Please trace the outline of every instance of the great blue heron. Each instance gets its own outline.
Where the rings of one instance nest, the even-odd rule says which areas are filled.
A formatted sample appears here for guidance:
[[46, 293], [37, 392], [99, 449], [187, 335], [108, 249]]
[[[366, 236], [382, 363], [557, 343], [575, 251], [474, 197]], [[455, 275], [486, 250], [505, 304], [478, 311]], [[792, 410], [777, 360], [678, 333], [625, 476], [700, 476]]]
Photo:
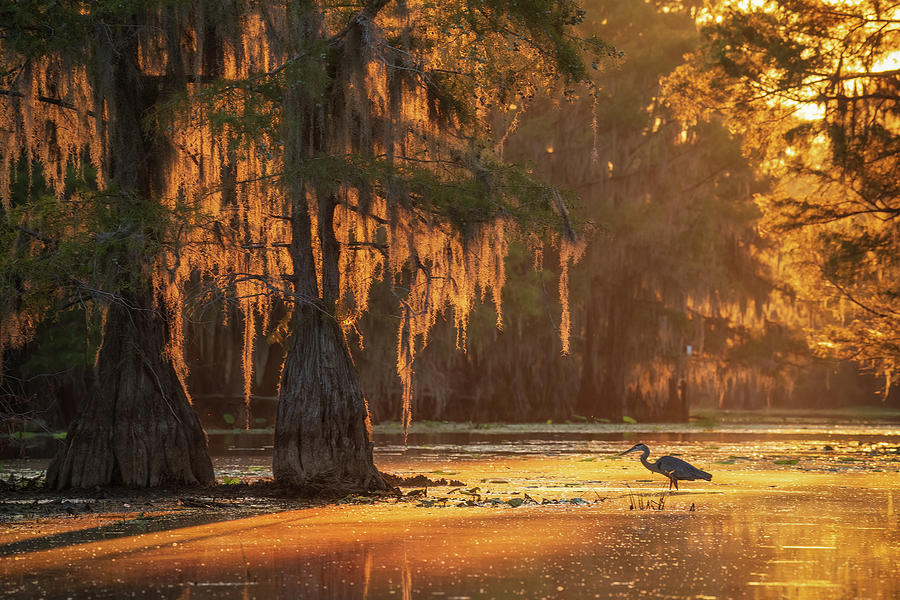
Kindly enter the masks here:
[[693, 480], [702, 479], [707, 481], [711, 481], [712, 475], [695, 467], [680, 459], [672, 456], [662, 456], [654, 463], [649, 462], [648, 458], [650, 451], [648, 447], [644, 444], [639, 443], [619, 455], [622, 456], [632, 452], [638, 451], [642, 452], [640, 459], [642, 464], [650, 471], [664, 475], [669, 479], [669, 490], [674, 483], [676, 491], [678, 488], [678, 480]]

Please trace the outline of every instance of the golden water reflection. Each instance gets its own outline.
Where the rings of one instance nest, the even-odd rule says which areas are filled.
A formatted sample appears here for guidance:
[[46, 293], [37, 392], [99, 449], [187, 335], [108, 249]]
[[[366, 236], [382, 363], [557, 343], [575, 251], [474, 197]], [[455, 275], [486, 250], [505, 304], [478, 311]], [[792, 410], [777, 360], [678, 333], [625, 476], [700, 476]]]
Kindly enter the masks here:
[[[460, 494], [445, 507], [408, 504], [342, 505], [229, 519], [227, 512], [190, 513], [153, 521], [166, 528], [137, 535], [98, 517], [0, 524], [0, 595], [19, 598], [58, 597], [84, 598], [138, 596], [172, 598], [633, 598], [899, 598], [900, 536], [894, 502], [900, 483], [900, 449], [896, 433], [865, 437], [853, 432], [819, 432], [798, 439], [789, 435], [768, 439], [664, 439], [653, 445], [654, 453], [677, 453], [714, 474], [712, 482], [685, 482], [681, 491], [667, 496], [664, 511], [630, 511], [630, 495], [658, 499], [666, 481], [645, 471], [638, 461], [617, 456], [622, 442], [597, 440], [495, 440], [491, 444], [427, 445], [415, 449], [389, 448], [380, 452], [379, 467], [398, 474], [461, 479], [491, 498], [584, 499], [578, 504], [456, 507]], [[429, 488], [428, 501], [451, 494], [449, 488]], [[234, 463], [235, 474], [259, 466]]]
[[786, 473], [783, 481], [771, 472], [765, 485], [729, 490], [727, 481], [670, 497], [664, 511], [629, 510], [627, 498], [610, 493], [606, 501], [583, 505], [427, 508], [405, 504], [345, 505], [254, 516], [106, 540], [101, 529], [85, 535], [88, 540], [46, 550], [7, 552], [11, 545], [0, 545], [2, 593], [17, 597], [120, 597], [133, 595], [170, 598], [302, 598], [363, 599], [386, 598], [631, 598], [636, 596], [694, 598], [895, 598], [899, 596], [900, 537], [894, 505], [897, 474], [870, 474], [863, 485], [843, 486], [841, 478], [828, 481], [813, 476], [804, 488], [804, 474]]

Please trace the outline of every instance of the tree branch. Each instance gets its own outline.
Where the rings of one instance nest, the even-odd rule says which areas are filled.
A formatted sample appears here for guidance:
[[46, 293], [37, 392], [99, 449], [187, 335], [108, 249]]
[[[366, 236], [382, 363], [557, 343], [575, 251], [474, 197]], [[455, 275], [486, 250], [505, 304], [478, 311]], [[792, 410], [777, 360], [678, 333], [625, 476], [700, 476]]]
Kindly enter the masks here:
[[17, 224], [14, 228], [25, 233], [37, 239], [45, 242], [51, 244], [57, 244], [57, 240], [48, 237], [44, 235], [26, 228]]
[[[98, 117], [93, 111], [81, 111], [77, 106], [70, 102], [56, 98], [45, 96], [38, 96], [37, 99], [41, 102], [48, 104], [54, 105], [77, 112], [85, 114], [91, 117]], [[24, 98], [23, 94], [14, 90], [0, 89], [0, 95], [5, 95], [11, 97]]]
[[842, 295], [862, 309], [878, 317], [889, 319], [899, 314], [894, 311], [891, 311], [892, 314], [883, 313], [866, 305], [859, 300], [843, 286], [838, 283], [826, 273], [824, 269], [820, 267], [823, 277], [837, 289]]

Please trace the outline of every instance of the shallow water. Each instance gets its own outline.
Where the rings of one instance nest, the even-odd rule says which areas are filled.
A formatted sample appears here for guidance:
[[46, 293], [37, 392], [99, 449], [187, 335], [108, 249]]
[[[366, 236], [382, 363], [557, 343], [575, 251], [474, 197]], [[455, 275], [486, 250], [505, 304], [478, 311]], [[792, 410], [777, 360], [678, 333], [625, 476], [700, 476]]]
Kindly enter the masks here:
[[[674, 453], [713, 474], [712, 482], [683, 482], [678, 493], [667, 493], [662, 477], [646, 472], [634, 456], [615, 456], [638, 440], [587, 439], [579, 434], [454, 439], [412, 439], [409, 448], [392, 439], [380, 438], [377, 458], [380, 468], [399, 474], [459, 479], [478, 496], [463, 496], [457, 487], [429, 488], [423, 502], [333, 506], [199, 523], [186, 522], [165, 530], [125, 536], [112, 525], [87, 528], [78, 536], [52, 536], [37, 523], [0, 523], [0, 591], [8, 597], [342, 598], [895, 598], [900, 596], [900, 533], [895, 506], [900, 497], [900, 430], [890, 428], [835, 431], [829, 425], [785, 432], [760, 431], [679, 433], [641, 432], [640, 437], [655, 454]], [[266, 476], [270, 468], [264, 456], [217, 458], [219, 476]], [[640, 505], [663, 500], [663, 510], [641, 510]], [[512, 507], [527, 495], [536, 501]], [[458, 506], [468, 497], [476, 506]]]

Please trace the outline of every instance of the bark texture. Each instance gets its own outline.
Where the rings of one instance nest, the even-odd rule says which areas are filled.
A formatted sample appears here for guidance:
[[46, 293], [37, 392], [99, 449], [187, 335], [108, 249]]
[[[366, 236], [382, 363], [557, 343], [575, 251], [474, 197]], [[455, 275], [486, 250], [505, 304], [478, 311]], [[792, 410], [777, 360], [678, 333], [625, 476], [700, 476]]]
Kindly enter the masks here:
[[298, 307], [295, 317], [294, 339], [283, 368], [276, 426], [273, 471], [276, 482], [315, 493], [323, 490], [370, 491], [388, 488], [375, 466], [367, 410], [356, 372], [346, 348], [342, 333], [333, 318], [309, 307]]
[[[108, 107], [110, 117], [102, 123], [109, 141], [109, 175], [119, 193], [108, 194], [108, 215], [117, 220], [116, 232], [105, 236], [110, 239], [127, 234], [132, 243], [118, 249], [112, 278], [128, 297], [126, 303], [110, 304], [103, 342], [97, 361], [97, 382], [85, 406], [70, 428], [64, 445], [47, 470], [47, 485], [57, 489], [118, 485], [149, 487], [164, 484], [213, 484], [214, 474], [207, 450], [206, 437], [165, 347], [169, 337], [168, 322], [162, 302], [155, 302], [150, 281], [143, 269], [150, 256], [142, 245], [152, 228], [147, 225], [139, 200], [153, 198], [165, 171], [159, 163], [164, 150], [156, 138], [144, 135], [140, 119], [169, 91], [159, 86], [162, 80], [177, 90], [184, 78], [175, 62], [168, 64], [166, 79], [143, 78], [140, 69], [139, 35], [132, 33], [150, 25], [142, 16], [134, 16], [132, 29], [98, 30], [94, 74], [98, 102]], [[172, 43], [173, 30], [167, 32], [167, 40]]]
[[208, 485], [214, 482], [213, 468], [208, 454], [205, 434], [170, 360], [164, 355], [165, 323], [157, 312], [148, 310], [130, 310], [120, 305], [110, 306], [103, 345], [98, 356], [96, 385], [81, 413], [72, 424], [64, 444], [48, 469], [47, 486], [58, 489], [119, 485], [135, 487], [149, 487], [167, 484]]
[[292, 253], [296, 299], [293, 317], [293, 335], [282, 371], [274, 444], [273, 474], [276, 482], [314, 494], [340, 490], [362, 492], [389, 488], [374, 465], [368, 410], [344, 336], [333, 314], [338, 292], [338, 247], [333, 232], [334, 199], [322, 195], [318, 210], [318, 235], [321, 242], [323, 270], [322, 287], [320, 292], [312, 246], [313, 230], [302, 180], [293, 181]]

